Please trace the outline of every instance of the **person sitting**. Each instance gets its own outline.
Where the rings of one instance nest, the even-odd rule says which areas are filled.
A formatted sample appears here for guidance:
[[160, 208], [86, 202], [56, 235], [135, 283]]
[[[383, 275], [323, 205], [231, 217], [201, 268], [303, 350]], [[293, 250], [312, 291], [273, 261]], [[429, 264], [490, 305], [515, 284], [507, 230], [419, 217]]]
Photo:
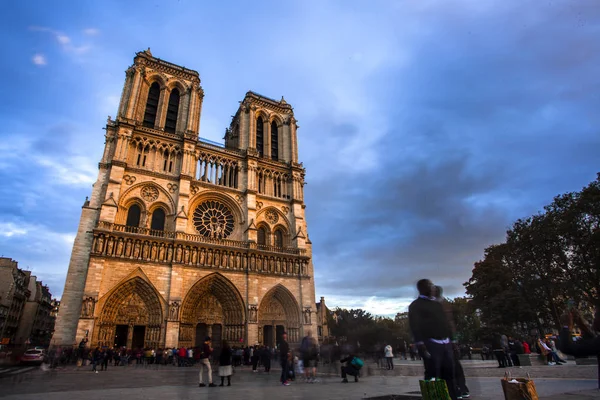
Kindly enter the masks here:
[[[560, 334], [559, 341], [559, 350], [565, 354], [577, 357], [597, 356], [600, 355], [600, 336], [596, 336], [593, 331], [600, 331], [600, 308], [597, 308], [595, 314], [591, 329], [577, 311], [572, 311], [564, 315], [562, 319], [563, 327]], [[573, 329], [574, 322], [578, 325], [583, 335], [582, 339], [574, 343], [571, 333]]]
[[340, 363], [346, 363], [346, 365], [341, 367], [342, 383], [348, 383], [347, 375], [354, 376], [354, 381], [358, 383], [358, 379], [360, 372], [361, 367], [362, 369], [362, 361], [350, 353], [346, 358], [340, 360]]

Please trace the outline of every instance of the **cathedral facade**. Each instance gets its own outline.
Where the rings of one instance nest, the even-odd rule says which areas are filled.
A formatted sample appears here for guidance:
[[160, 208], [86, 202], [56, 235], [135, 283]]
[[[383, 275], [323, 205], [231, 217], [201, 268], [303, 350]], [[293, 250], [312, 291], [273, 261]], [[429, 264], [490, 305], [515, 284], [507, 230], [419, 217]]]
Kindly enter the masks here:
[[84, 204], [71, 258], [53, 341], [54, 345], [72, 345], [87, 337], [90, 345], [126, 346], [130, 348], [199, 345], [207, 334], [217, 346], [224, 339], [234, 345], [277, 344], [286, 330], [291, 343], [297, 343], [309, 329], [316, 333], [317, 325], [311, 244], [307, 235], [303, 190], [305, 169], [298, 161], [297, 126], [292, 107], [283, 99], [274, 100], [252, 92], [246, 93], [226, 132], [224, 146], [199, 138], [200, 118], [204, 95], [198, 72], [155, 58], [149, 49], [136, 54], [133, 65], [127, 71], [117, 117], [107, 121], [105, 147], [91, 196]]

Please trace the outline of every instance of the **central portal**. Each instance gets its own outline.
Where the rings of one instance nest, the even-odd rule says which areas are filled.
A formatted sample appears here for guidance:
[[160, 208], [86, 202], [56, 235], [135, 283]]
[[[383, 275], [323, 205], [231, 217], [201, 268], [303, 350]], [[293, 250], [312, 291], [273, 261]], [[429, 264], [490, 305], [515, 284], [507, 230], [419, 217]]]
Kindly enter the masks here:
[[127, 346], [127, 342], [129, 329], [128, 325], [118, 325], [117, 324], [116, 329], [114, 344], [118, 347], [125, 347]]
[[144, 348], [146, 327], [144, 326], [134, 326], [133, 329], [132, 345], [131, 349], [140, 349]]
[[244, 303], [234, 285], [228, 280], [218, 273], [213, 273], [201, 279], [192, 286], [182, 304], [181, 322], [179, 336], [179, 345], [187, 347], [192, 345], [201, 346], [207, 336], [211, 337], [212, 345], [215, 350], [215, 357], [219, 352], [223, 339], [228, 341], [232, 344], [240, 338], [244, 338], [245, 318]]

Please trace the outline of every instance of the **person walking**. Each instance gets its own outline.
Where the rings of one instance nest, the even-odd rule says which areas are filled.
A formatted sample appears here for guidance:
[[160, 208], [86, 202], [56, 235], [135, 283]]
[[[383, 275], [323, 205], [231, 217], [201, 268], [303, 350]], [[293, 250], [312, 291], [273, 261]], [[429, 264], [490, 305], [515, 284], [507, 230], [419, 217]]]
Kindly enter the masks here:
[[265, 346], [265, 347], [261, 349], [261, 365], [265, 368], [265, 372], [269, 373], [270, 372], [271, 362], [271, 352], [268, 346]]
[[316, 366], [318, 354], [318, 349], [316, 340], [312, 336], [312, 331], [308, 330], [307, 335], [303, 339], [301, 345], [300, 350], [305, 377], [305, 381], [313, 384], [316, 380]]
[[232, 352], [227, 341], [223, 339], [221, 352], [219, 356], [219, 375], [221, 379], [221, 382], [219, 386], [223, 387], [225, 376], [227, 379], [227, 386], [231, 386], [232, 364]]
[[280, 357], [280, 361], [282, 370], [280, 380], [282, 385], [286, 386], [290, 385], [288, 377], [289, 373], [289, 366], [290, 366], [289, 362], [290, 350], [289, 345], [287, 341], [287, 332], [283, 332], [281, 342], [279, 347]]
[[213, 349], [211, 345], [211, 337], [207, 336], [201, 350], [200, 362], [199, 381], [199, 387], [203, 387], [207, 386], [203, 382], [203, 373], [205, 368], [207, 371], [207, 379], [210, 387], [216, 387], [212, 380], [212, 370], [210, 362], [210, 356], [212, 355]]
[[101, 351], [100, 347], [96, 347], [92, 353], [91, 352], [92, 370], [93, 372], [98, 373], [97, 366], [101, 359]]
[[394, 369], [393, 360], [393, 351], [392, 346], [388, 344], [384, 347], [385, 357], [387, 361], [387, 368], [385, 369], [392, 370]]
[[422, 279], [416, 284], [420, 296], [409, 305], [409, 325], [416, 343], [423, 358], [425, 370], [425, 379], [440, 378], [446, 381], [451, 400], [458, 400], [455, 378], [454, 363], [454, 350], [450, 339], [453, 335], [452, 331], [442, 305], [434, 296], [434, 288], [432, 282], [427, 279]]

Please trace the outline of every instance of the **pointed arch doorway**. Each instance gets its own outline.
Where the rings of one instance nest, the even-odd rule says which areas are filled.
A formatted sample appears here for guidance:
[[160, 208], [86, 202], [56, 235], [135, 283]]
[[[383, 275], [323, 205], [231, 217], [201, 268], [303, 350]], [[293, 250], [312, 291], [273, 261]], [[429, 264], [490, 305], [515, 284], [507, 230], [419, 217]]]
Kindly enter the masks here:
[[298, 343], [300, 339], [300, 314], [298, 304], [291, 292], [281, 285], [276, 285], [264, 296], [260, 304], [258, 313], [259, 335], [259, 342], [264, 345], [271, 347], [278, 347], [282, 339], [283, 332], [287, 332], [289, 343]]
[[104, 346], [118, 346], [133, 349], [150, 347], [154, 348], [159, 347], [161, 339], [161, 323], [163, 319], [163, 305], [158, 294], [150, 284], [139, 277], [134, 277], [116, 287], [107, 297], [103, 304], [95, 337], [95, 343]]
[[232, 344], [245, 340], [245, 326], [246, 316], [243, 299], [233, 283], [218, 273], [214, 273], [201, 279], [190, 289], [183, 302], [179, 335], [179, 346], [198, 346], [202, 344], [206, 336], [211, 336], [213, 346], [216, 350], [220, 349], [222, 340], [226, 340]]

